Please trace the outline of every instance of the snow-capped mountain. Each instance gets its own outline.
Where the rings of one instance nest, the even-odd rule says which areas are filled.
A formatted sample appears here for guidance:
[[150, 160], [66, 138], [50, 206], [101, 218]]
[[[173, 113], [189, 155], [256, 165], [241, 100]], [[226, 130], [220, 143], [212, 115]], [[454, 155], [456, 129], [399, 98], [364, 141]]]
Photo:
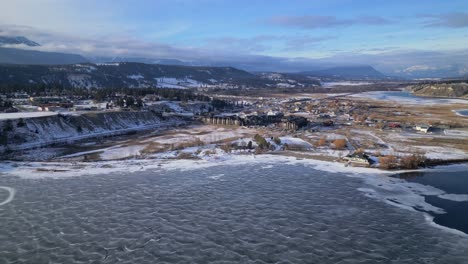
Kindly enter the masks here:
[[40, 46], [40, 44], [29, 39], [23, 36], [0, 36], [0, 46], [9, 45], [18, 45], [23, 44], [27, 46], [33, 47]]

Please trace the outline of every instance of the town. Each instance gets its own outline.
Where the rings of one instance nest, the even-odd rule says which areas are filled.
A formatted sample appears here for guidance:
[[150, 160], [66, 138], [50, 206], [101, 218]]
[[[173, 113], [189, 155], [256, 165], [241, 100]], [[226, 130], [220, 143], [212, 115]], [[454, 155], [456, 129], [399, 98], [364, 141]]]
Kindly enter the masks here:
[[16, 0], [1, 2], [0, 19], [0, 264], [27, 263], [226, 263], [328, 263], [468, 264], [468, 29], [468, 1], [365, 1], [265, 1], [261, 0], [213, 1], [128, 1]]
[[[1, 110], [14, 118], [3, 118], [1, 138], [4, 157], [27, 161], [38, 148], [54, 149], [50, 155], [43, 156], [39, 159], [93, 161], [102, 160], [103, 149], [126, 142], [121, 154], [109, 159], [148, 158], [201, 158], [219, 153], [241, 155], [275, 154], [290, 155], [300, 159], [315, 159], [341, 162], [348, 166], [373, 167], [383, 169], [411, 169], [438, 164], [462, 162], [468, 160], [466, 136], [468, 132], [468, 123], [466, 118], [456, 114], [455, 110], [464, 108], [463, 102], [442, 105], [401, 103], [360, 97], [358, 93], [325, 94], [321, 93], [308, 94], [302, 93], [289, 96], [278, 94], [255, 96], [237, 96], [182, 89], [139, 89], [133, 88], [116, 92], [104, 89], [90, 92], [64, 95], [49, 93], [45, 96], [31, 96], [27, 93], [5, 93], [1, 98]], [[146, 116], [132, 115], [133, 123], [115, 127], [109, 126], [87, 129], [73, 118], [95, 116], [113, 123], [112, 114], [150, 113], [154, 115], [148, 121]], [[60, 118], [72, 124], [75, 130], [72, 134], [50, 129], [40, 119]], [[164, 144], [168, 137], [180, 145]], [[189, 131], [195, 128], [200, 135], [194, 135]], [[145, 138], [146, 145], [134, 138]], [[99, 126], [101, 121], [96, 121], [90, 126]], [[42, 133], [50, 134], [46, 136], [36, 136]], [[217, 135], [207, 140], [209, 134]], [[36, 120], [32, 124], [26, 120]], [[164, 140], [158, 140], [163, 134]], [[165, 156], [160, 153], [172, 153]]]

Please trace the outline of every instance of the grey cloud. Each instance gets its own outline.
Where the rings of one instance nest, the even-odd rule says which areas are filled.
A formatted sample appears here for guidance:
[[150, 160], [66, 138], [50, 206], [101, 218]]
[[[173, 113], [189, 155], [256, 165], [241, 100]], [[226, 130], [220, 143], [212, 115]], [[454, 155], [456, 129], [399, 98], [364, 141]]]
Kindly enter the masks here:
[[383, 72], [390, 75], [400, 75], [406, 69], [416, 66], [420, 68], [437, 69], [437, 72], [430, 73], [439, 75], [431, 77], [453, 77], [458, 75], [457, 71], [464, 69], [468, 66], [468, 49], [462, 49], [464, 50], [441, 51], [407, 50], [394, 50], [373, 54], [364, 54], [345, 52], [336, 54], [328, 58], [321, 60], [323, 62], [344, 63], [349, 62], [360, 64], [370, 64]]
[[440, 27], [459, 28], [468, 27], [468, 13], [460, 12], [457, 12], [453, 13], [444, 14], [436, 15], [429, 15], [427, 14], [419, 15], [420, 18], [424, 18], [427, 20], [422, 23], [426, 27]]
[[294, 27], [306, 29], [325, 28], [342, 26], [346, 26], [358, 24], [377, 25], [389, 24], [394, 23], [386, 18], [375, 16], [362, 16], [354, 18], [348, 19], [341, 19], [334, 16], [307, 15], [305, 16], [278, 16], [270, 18], [267, 22], [274, 25]]
[[229, 65], [253, 71], [271, 71], [294, 72], [315, 70], [327, 67], [347, 65], [369, 65], [373, 66], [378, 70], [388, 75], [411, 77], [415, 77], [404, 70], [419, 68], [420, 74], [427, 68], [427, 75], [424, 77], [453, 77], [467, 71], [468, 67], [468, 50], [440, 51], [402, 50], [401, 49], [393, 50], [392, 47], [388, 47], [389, 50], [374, 54], [362, 53], [356, 51], [350, 52], [338, 52], [334, 55], [326, 58], [317, 59], [303, 58], [292, 58], [250, 55], [248, 56], [239, 56], [225, 57], [217, 65], [225, 66]]
[[[349, 52], [334, 51], [334, 55], [321, 59], [276, 57], [255, 55], [256, 49], [267, 48], [269, 43], [281, 44], [286, 48], [296, 48], [311, 47], [334, 37], [312, 36], [286, 36], [262, 35], [246, 39], [226, 38], [212, 39], [212, 42], [208, 41], [204, 47], [195, 48], [191, 47], [178, 47], [156, 42], [148, 42], [123, 35], [119, 36], [111, 35], [92, 39], [74, 35], [69, 35], [40, 31], [32, 27], [6, 26], [0, 25], [0, 35], [18, 35], [27, 37], [34, 41], [41, 43], [41, 47], [33, 48], [37, 50], [74, 53], [86, 56], [105, 56], [138, 57], [152, 59], [176, 59], [196, 62], [200, 65], [231, 66], [254, 71], [280, 71], [291, 72], [304, 71], [339, 65], [362, 64], [372, 65], [386, 74], [395, 74], [409, 68], [446, 69], [443, 76], [450, 76], [456, 69], [460, 71], [468, 69], [468, 49], [448, 51], [432, 51], [402, 50], [397, 47], [384, 47], [380, 49], [366, 49]], [[254, 45], [243, 50], [229, 49], [229, 42], [237, 43], [232, 46], [247, 45]], [[213, 46], [224, 44], [224, 48], [215, 49]], [[30, 47], [21, 47], [27, 49], [33, 49]]]
[[285, 46], [283, 50], [286, 51], [294, 50], [299, 51], [305, 50], [309, 48], [311, 48], [327, 40], [334, 39], [337, 37], [333, 36], [324, 36], [320, 37], [308, 36], [304, 36], [300, 37], [297, 37], [291, 38], [286, 41], [285, 42]]
[[229, 51], [235, 50], [242, 53], [251, 53], [267, 51], [271, 49], [271, 43], [273, 42], [278, 43], [278, 46], [283, 46], [283, 51], [298, 50], [304, 50], [312, 47], [324, 41], [336, 38], [335, 36], [306, 36], [308, 35], [300, 36], [276, 35], [260, 35], [249, 38], [239, 38], [231, 37], [213, 38], [207, 39], [205, 42], [210, 49], [219, 50], [231, 50]]
[[253, 52], [260, 52], [268, 50], [272, 48], [264, 42], [275, 41], [282, 39], [278, 36], [268, 35], [260, 35], [255, 37], [247, 38], [226, 37], [214, 38], [210, 38], [205, 41], [206, 45], [213, 49], [218, 50], [231, 50], [229, 51], [235, 50], [238, 52], [250, 53]]
[[[187, 47], [176, 47], [162, 43], [142, 41], [126, 35], [113, 35], [90, 38], [46, 31], [42, 31], [32, 27], [13, 25], [0, 25], [0, 35], [19, 36], [24, 36], [41, 44], [40, 48], [35, 46], [34, 50], [73, 53], [80, 54], [86, 56], [136, 56], [143, 57], [172, 58], [177, 57], [183, 59], [195, 58], [201, 56], [204, 51]], [[33, 49], [29, 47], [26, 47], [18, 46], [18, 48]]]

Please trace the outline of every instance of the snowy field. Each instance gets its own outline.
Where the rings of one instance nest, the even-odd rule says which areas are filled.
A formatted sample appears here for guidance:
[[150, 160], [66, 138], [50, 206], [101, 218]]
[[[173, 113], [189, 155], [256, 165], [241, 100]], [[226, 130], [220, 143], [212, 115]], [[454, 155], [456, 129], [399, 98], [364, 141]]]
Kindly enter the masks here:
[[[93, 157], [93, 160], [100, 160], [104, 161], [134, 158], [152, 157], [159, 158], [174, 158], [182, 152], [189, 153], [193, 153], [195, 157], [201, 157], [205, 156], [205, 152], [217, 151], [216, 146], [212, 143], [221, 143], [225, 140], [232, 141], [243, 141], [246, 145], [248, 141], [253, 141], [252, 137], [255, 133], [253, 129], [241, 128], [234, 129], [211, 126], [194, 126], [189, 128], [179, 129], [174, 129], [169, 133], [161, 135], [153, 136], [144, 135], [138, 138], [119, 141], [113, 143], [114, 145], [78, 152], [72, 154], [60, 155], [60, 153], [64, 149], [41, 149], [41, 155], [46, 159], [73, 160], [81, 160], [86, 156]], [[29, 152], [24, 153], [22, 157], [27, 158], [33, 157], [38, 153], [34, 149]], [[200, 152], [197, 156], [194, 152]], [[196, 147], [189, 147], [194, 144]], [[173, 150], [174, 147], [177, 151]]]
[[370, 85], [374, 83], [368, 82], [358, 82], [346, 81], [342, 81], [340, 82], [323, 82], [321, 83], [322, 87], [327, 88], [331, 88], [337, 86], [353, 86]]
[[45, 112], [28, 112], [8, 113], [0, 113], [0, 120], [14, 119], [25, 118], [43, 117], [46, 116], [53, 116], [59, 114], [56, 112], [49, 112], [43, 111]]

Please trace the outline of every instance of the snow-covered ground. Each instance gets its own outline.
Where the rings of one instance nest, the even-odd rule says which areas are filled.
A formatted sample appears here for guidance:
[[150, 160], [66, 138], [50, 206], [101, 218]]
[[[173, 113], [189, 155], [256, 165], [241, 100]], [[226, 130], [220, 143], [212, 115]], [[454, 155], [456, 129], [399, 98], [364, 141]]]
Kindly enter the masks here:
[[[15, 135], [23, 140], [23, 144], [9, 144], [8, 147], [13, 150], [22, 150], [46, 146], [52, 144], [72, 143], [74, 141], [98, 137], [102, 137], [114, 135], [119, 135], [135, 131], [152, 129], [155, 131], [172, 127], [185, 123], [184, 121], [174, 118], [163, 120], [158, 116], [150, 112], [107, 112], [95, 114], [97, 115], [73, 117], [75, 121], [70, 121], [66, 118], [51, 117], [46, 120], [30, 118], [24, 119], [25, 126], [17, 126], [14, 131]], [[81, 124], [78, 129], [77, 123]], [[57, 115], [57, 113], [52, 114]]]
[[448, 136], [456, 138], [468, 138], [468, 131], [464, 130], [450, 129], [446, 129], [444, 133], [447, 137]]
[[208, 84], [206, 84], [189, 78], [182, 78], [182, 79], [170, 77], [157, 77], [159, 78], [155, 78], [157, 82], [157, 86], [159, 87], [166, 88], [172, 88], [185, 89], [190, 87], [193, 88], [201, 87]]
[[0, 163], [0, 172], [25, 178], [64, 178], [76, 176], [97, 175], [116, 172], [132, 172], [144, 170], [149, 170], [157, 168], [176, 169], [187, 171], [198, 168], [203, 168], [221, 165], [235, 165], [247, 163], [257, 163], [278, 164], [282, 162], [290, 164], [306, 164], [314, 166], [321, 170], [332, 172], [358, 174], [363, 173], [389, 175], [397, 172], [391, 172], [378, 170], [369, 168], [353, 167], [346, 167], [340, 163], [307, 159], [299, 160], [293, 157], [282, 156], [278, 155], [253, 155], [255, 154], [244, 155], [228, 154], [217, 148], [214, 154], [207, 156], [201, 156], [203, 159], [191, 160], [143, 159], [134, 159], [114, 161], [86, 162], [6, 162]]
[[439, 159], [443, 160], [448, 159], [464, 159], [468, 158], [468, 153], [462, 150], [457, 149], [448, 147], [428, 146], [415, 146], [415, 148], [422, 150], [426, 157], [432, 159]]
[[131, 74], [133, 75], [128, 75], [127, 78], [135, 80], [144, 79], [144, 76], [140, 74]]
[[106, 160], [117, 160], [126, 158], [139, 156], [141, 154], [141, 150], [143, 150], [145, 146], [143, 145], [132, 145], [130, 146], [124, 146], [116, 148], [109, 149], [100, 154], [101, 159]]
[[226, 139], [239, 138], [244, 138], [255, 133], [255, 130], [241, 127], [234, 129], [222, 127], [210, 126], [195, 126], [185, 129], [181, 129], [175, 130], [175, 134], [166, 135], [162, 136], [154, 137], [144, 140], [143, 142], [155, 142], [161, 144], [175, 144], [188, 142], [192, 142], [198, 140], [206, 144], [209, 144], [222, 141]]
[[59, 114], [56, 112], [40, 111], [42, 112], [28, 112], [8, 113], [0, 113], [0, 120], [13, 119], [26, 118], [30, 118], [48, 116], [53, 116]]
[[282, 145], [287, 144], [290, 146], [299, 146], [305, 149], [310, 149], [313, 147], [310, 143], [305, 141], [305, 140], [299, 138], [289, 137], [280, 137], [281, 143]]
[[331, 88], [335, 86], [353, 86], [370, 85], [374, 83], [369, 82], [361, 82], [355, 81], [357, 82], [349, 81], [342, 81], [340, 82], [323, 82], [321, 83], [322, 87], [327, 88]]

